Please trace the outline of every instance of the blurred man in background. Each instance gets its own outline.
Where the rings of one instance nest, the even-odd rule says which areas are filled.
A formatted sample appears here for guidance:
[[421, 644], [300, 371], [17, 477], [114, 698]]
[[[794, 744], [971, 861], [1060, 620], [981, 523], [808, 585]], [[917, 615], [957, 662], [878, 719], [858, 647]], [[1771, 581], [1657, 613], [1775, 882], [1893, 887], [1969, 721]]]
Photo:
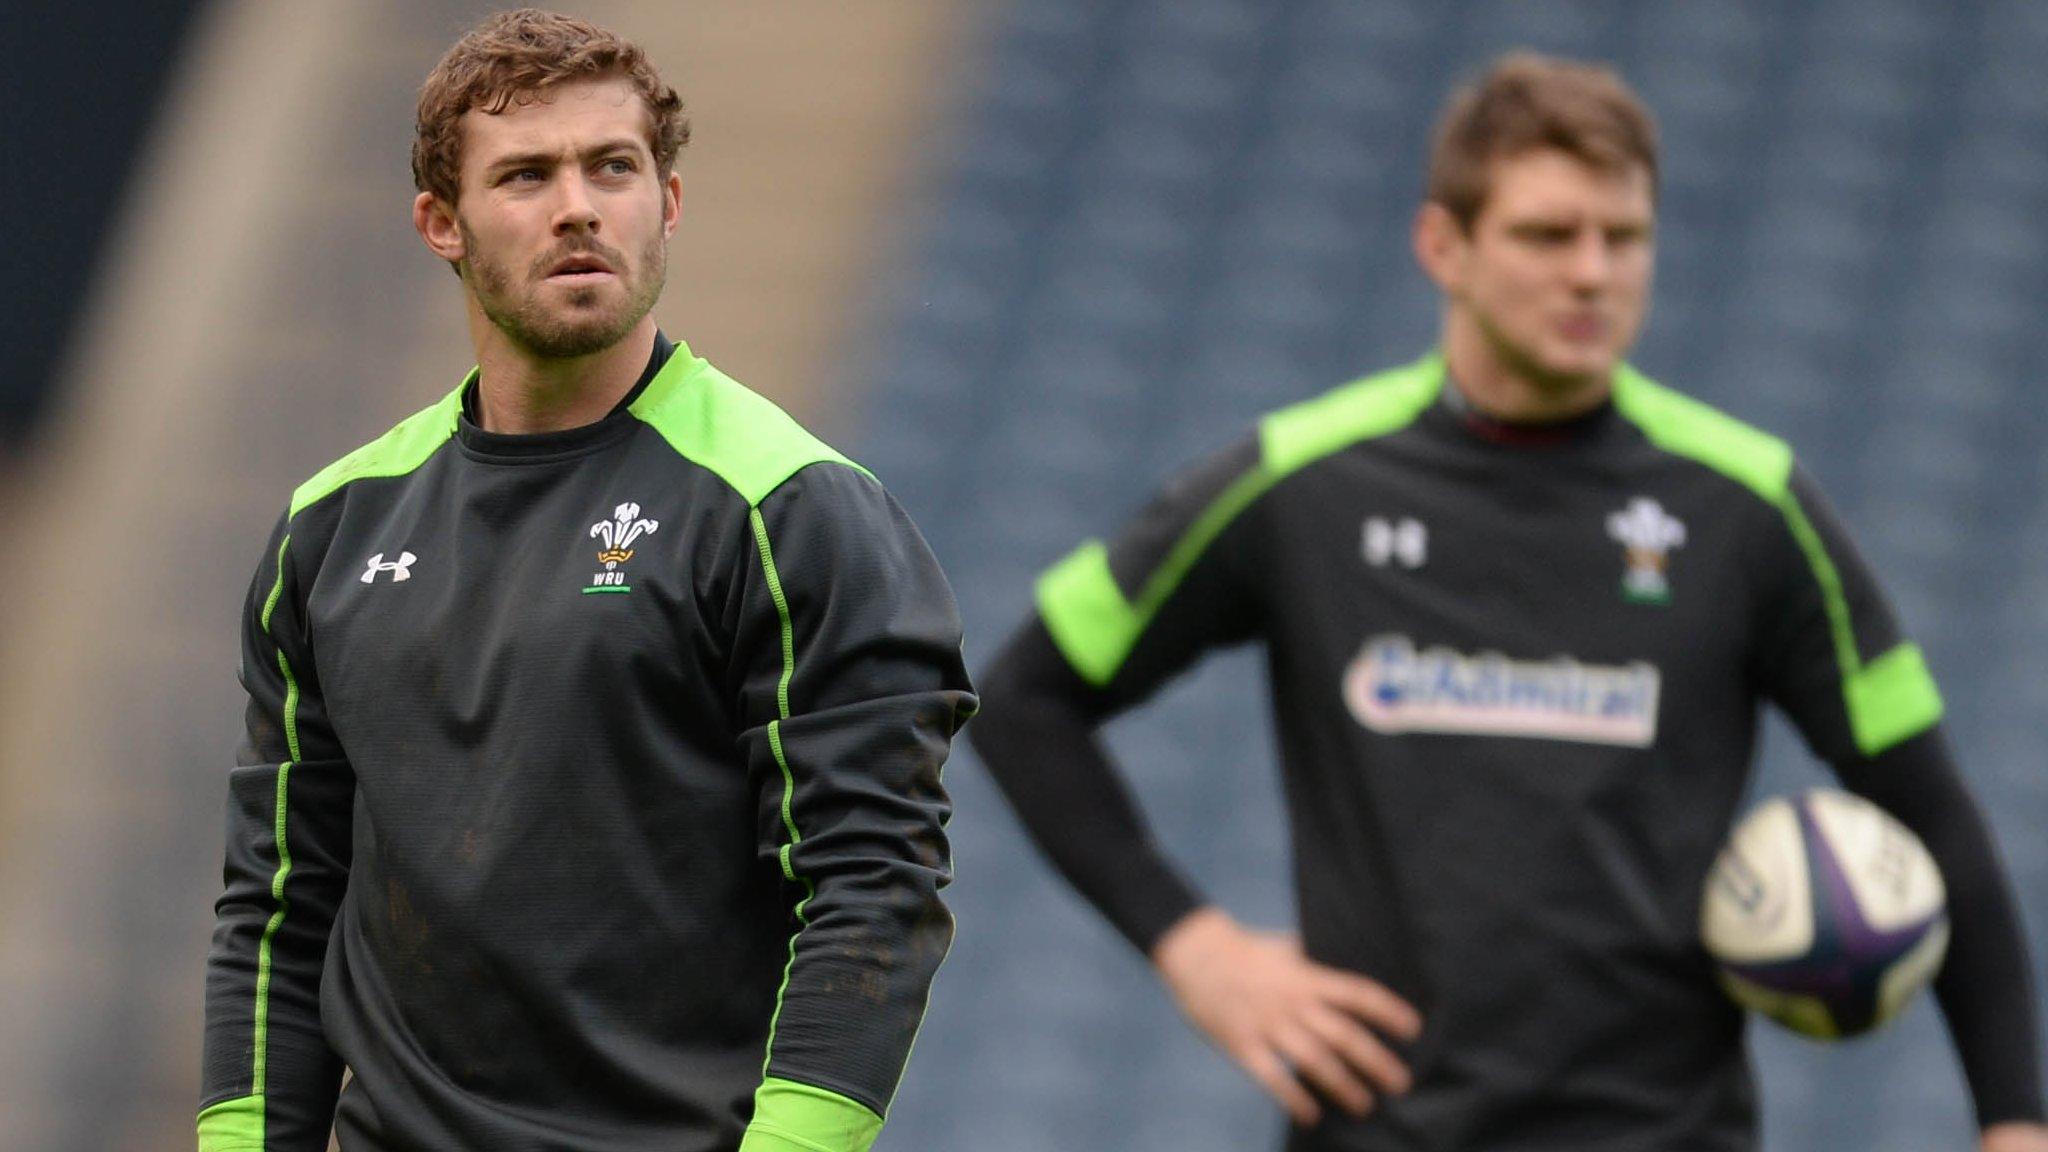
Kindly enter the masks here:
[[[1940, 694], [1841, 526], [1784, 443], [1649, 381], [1624, 363], [1650, 305], [1658, 162], [1652, 118], [1621, 80], [1598, 68], [1521, 55], [1504, 59], [1445, 112], [1413, 248], [1445, 300], [1440, 352], [1265, 418], [1254, 435], [1176, 478], [1112, 543], [1088, 542], [1040, 579], [1036, 613], [990, 667], [976, 744], [1029, 830], [1064, 874], [1154, 963], [1189, 1018], [1289, 1110], [1294, 1152], [1440, 1148], [1597, 1149], [1754, 1148], [1755, 1101], [1738, 1010], [1718, 989], [1697, 938], [1698, 893], [1748, 778], [1759, 701], [1777, 703], [1848, 786], [1892, 811], [1926, 841], [1947, 878], [1956, 941], [1936, 990], [1968, 1075], [1987, 1152], [2048, 1149], [2026, 950], [1996, 852], [1943, 744]], [[1216, 646], [1265, 642], [1294, 839], [1301, 940], [1248, 931], [1194, 890], [1151, 841], [1094, 732]], [[1522, 688], [1499, 695], [1455, 690], [1483, 674]]]
[[461, 276], [478, 367], [453, 393], [299, 487], [264, 551], [243, 618], [248, 734], [231, 777], [225, 885], [209, 960], [201, 1152], [317, 1152], [333, 1133], [349, 1152], [421, 1148], [859, 1152], [879, 1131], [952, 928], [937, 893], [950, 874], [940, 770], [953, 732], [973, 709], [952, 595], [914, 526], [871, 476], [657, 329], [649, 311], [662, 290], [681, 186], [672, 164], [688, 135], [681, 102], [634, 44], [570, 17], [524, 9], [487, 20], [455, 45], [428, 78], [419, 102], [413, 222], [426, 245]]

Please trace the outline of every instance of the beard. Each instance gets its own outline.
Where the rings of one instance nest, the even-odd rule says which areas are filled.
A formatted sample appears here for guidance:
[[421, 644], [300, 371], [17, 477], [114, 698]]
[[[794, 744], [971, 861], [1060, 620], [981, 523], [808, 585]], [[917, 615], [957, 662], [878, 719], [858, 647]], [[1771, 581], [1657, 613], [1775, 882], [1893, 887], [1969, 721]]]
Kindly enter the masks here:
[[[469, 256], [457, 265], [487, 318], [510, 340], [538, 358], [567, 360], [597, 353], [618, 343], [648, 314], [665, 285], [666, 241], [658, 234], [643, 247], [637, 262], [629, 262], [620, 251], [593, 240], [564, 245], [534, 262], [523, 277], [479, 249], [469, 228], [457, 220]], [[625, 294], [614, 303], [607, 304], [607, 285], [570, 288], [560, 303], [551, 303], [543, 297], [547, 272], [567, 255], [585, 252], [603, 259], [616, 276]]]

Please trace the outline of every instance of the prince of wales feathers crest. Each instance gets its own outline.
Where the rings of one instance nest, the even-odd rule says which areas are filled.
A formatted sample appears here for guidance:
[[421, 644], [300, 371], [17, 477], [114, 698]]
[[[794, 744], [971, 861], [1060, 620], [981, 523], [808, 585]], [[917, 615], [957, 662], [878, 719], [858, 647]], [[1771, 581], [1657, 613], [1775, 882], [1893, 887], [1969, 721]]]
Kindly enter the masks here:
[[615, 506], [612, 518], [591, 525], [588, 535], [601, 541], [603, 547], [596, 553], [605, 570], [594, 575], [590, 586], [584, 592], [616, 591], [623, 592], [631, 590], [624, 583], [625, 573], [618, 568], [633, 557], [632, 543], [644, 534], [651, 535], [659, 529], [659, 521], [640, 518], [641, 506], [629, 501]]

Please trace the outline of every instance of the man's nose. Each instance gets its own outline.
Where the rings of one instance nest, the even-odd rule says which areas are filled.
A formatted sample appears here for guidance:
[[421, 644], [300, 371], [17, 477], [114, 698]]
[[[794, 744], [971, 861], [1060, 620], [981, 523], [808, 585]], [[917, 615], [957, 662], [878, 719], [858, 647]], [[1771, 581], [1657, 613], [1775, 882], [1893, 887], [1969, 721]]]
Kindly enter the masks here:
[[1576, 241], [1570, 253], [1568, 271], [1575, 285], [1592, 288], [1605, 284], [1613, 274], [1614, 254], [1606, 238], [1597, 231], [1589, 230]]
[[553, 227], [554, 233], [559, 236], [575, 232], [590, 232], [598, 230], [600, 219], [586, 182], [581, 174], [568, 176], [561, 184], [560, 201], [557, 207]]

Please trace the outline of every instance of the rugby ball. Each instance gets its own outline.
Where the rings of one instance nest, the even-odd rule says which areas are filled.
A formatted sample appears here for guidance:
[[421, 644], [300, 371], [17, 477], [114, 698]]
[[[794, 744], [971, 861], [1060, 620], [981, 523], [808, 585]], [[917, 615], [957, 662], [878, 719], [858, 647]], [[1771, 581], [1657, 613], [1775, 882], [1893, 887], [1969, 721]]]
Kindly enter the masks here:
[[1867, 1031], [1895, 1017], [1940, 968], [1949, 938], [1943, 879], [1919, 838], [1874, 804], [1845, 792], [1813, 789], [1795, 798], [1775, 798], [1762, 803], [1738, 824], [1712, 867], [1703, 893], [1701, 939], [1716, 962], [1721, 983], [1736, 1002], [1811, 1038], [1837, 1038]]

